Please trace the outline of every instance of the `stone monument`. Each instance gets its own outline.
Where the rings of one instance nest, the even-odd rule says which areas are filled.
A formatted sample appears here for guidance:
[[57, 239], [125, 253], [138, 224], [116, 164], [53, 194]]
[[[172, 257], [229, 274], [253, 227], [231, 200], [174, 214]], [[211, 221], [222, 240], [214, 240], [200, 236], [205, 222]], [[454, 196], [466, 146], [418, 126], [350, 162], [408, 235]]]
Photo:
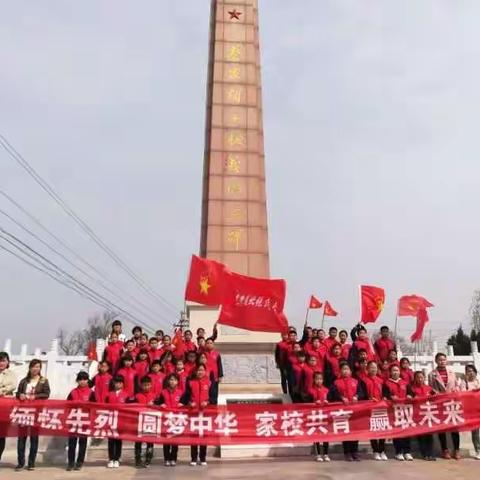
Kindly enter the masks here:
[[[200, 255], [224, 263], [233, 271], [255, 277], [269, 278], [269, 259], [264, 156], [262, 100], [257, 0], [212, 0], [211, 9], [207, 95], [206, 126], [203, 179], [202, 213]], [[278, 341], [278, 334], [252, 332], [220, 325], [218, 344], [229, 343], [232, 349], [236, 345], [257, 343], [257, 349], [262, 349], [261, 343], [270, 351], [272, 342]], [[193, 305], [187, 305], [192, 330], [200, 326], [211, 328], [219, 315], [216, 309]]]

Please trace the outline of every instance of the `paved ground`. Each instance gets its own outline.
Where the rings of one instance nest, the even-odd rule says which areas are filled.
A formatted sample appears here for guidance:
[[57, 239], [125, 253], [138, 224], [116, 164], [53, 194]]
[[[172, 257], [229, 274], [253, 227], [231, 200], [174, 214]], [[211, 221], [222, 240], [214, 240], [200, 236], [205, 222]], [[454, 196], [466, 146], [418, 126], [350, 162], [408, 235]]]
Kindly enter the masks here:
[[440, 460], [434, 463], [419, 461], [403, 463], [392, 460], [388, 462], [375, 462], [367, 459], [359, 463], [347, 463], [341, 460], [333, 461], [329, 464], [318, 464], [310, 459], [287, 459], [240, 461], [226, 460], [222, 461], [214, 460], [210, 462], [208, 467], [191, 467], [184, 464], [173, 468], [155, 464], [147, 470], [138, 470], [126, 465], [114, 470], [106, 469], [103, 463], [92, 463], [79, 472], [68, 472], [57, 467], [41, 467], [32, 472], [13, 472], [10, 465], [0, 465], [0, 478], [24, 480], [62, 480], [66, 479], [79, 480], [147, 480], [160, 479], [190, 480], [194, 479], [223, 480], [251, 480], [253, 475], [259, 480], [297, 479], [302, 480], [370, 480], [388, 477], [400, 480], [463, 480], [478, 479], [480, 462], [468, 459], [460, 461], [446, 461]]

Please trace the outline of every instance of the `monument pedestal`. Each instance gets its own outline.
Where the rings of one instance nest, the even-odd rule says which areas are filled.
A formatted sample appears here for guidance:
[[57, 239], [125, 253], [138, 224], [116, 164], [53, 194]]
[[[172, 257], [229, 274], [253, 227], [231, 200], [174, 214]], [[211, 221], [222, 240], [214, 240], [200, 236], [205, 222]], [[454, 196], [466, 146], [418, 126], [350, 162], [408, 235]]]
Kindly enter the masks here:
[[[283, 395], [281, 388], [279, 371], [276, 367], [274, 358], [275, 346], [281, 336], [277, 333], [252, 332], [221, 325], [218, 325], [219, 334], [216, 343], [217, 350], [221, 353], [224, 372], [224, 377], [219, 389], [219, 405], [226, 405], [240, 403], [264, 403], [267, 410], [269, 404], [288, 403], [292, 402], [289, 395]], [[254, 458], [286, 456], [301, 456], [310, 455], [312, 447], [311, 443], [296, 445], [287, 442], [281, 444], [259, 445], [255, 444], [247, 445], [223, 445], [216, 451], [221, 458]], [[218, 316], [218, 309], [190, 303], [187, 307], [187, 313], [190, 323], [190, 329], [195, 333], [196, 329], [200, 327], [205, 328], [207, 335], [211, 333]]]

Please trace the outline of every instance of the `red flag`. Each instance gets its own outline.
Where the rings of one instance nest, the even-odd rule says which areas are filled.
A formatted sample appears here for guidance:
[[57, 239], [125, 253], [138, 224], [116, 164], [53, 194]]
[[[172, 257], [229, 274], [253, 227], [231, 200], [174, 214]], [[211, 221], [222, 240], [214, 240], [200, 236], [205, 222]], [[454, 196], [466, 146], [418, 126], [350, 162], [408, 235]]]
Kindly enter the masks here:
[[225, 276], [225, 296], [218, 322], [227, 325], [251, 331], [276, 332], [284, 332], [288, 327], [288, 323], [283, 312], [286, 289], [286, 284], [284, 280], [259, 279], [229, 272]]
[[361, 305], [362, 309], [361, 322], [366, 323], [370, 323], [375, 322], [378, 318], [383, 309], [385, 301], [385, 292], [383, 288], [372, 286], [360, 286], [361, 294]]
[[324, 311], [324, 315], [327, 316], [333, 316], [333, 317], [337, 316], [338, 312], [333, 309], [328, 301], [326, 301], [325, 304]]
[[224, 279], [223, 278], [226, 271], [225, 265], [215, 261], [192, 255], [190, 271], [185, 293], [185, 299], [205, 305], [216, 306], [222, 303]]
[[324, 305], [313, 295], [312, 294], [310, 298], [309, 309], [319, 309]]
[[88, 344], [87, 359], [91, 361], [97, 361], [98, 359], [97, 353], [96, 346], [95, 342], [91, 342]]
[[423, 297], [415, 295], [410, 295], [406, 296], [402, 296], [399, 300], [398, 303], [398, 307], [397, 316], [417, 316], [420, 309], [423, 309], [434, 306], [428, 300]]
[[411, 336], [411, 341], [414, 342], [421, 340], [426, 323], [428, 323], [429, 319], [428, 313], [426, 309], [427, 308], [420, 307], [417, 313], [417, 321], [416, 330]]

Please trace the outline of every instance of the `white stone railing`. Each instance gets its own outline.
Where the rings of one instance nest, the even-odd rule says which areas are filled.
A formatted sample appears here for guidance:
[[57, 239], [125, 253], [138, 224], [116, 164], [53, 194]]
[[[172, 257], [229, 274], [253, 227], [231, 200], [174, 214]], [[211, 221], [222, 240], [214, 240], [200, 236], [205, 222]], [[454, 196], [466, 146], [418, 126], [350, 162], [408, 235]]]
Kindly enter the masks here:
[[[51, 392], [51, 398], [62, 399], [66, 398], [71, 389], [76, 385], [75, 379], [78, 372], [82, 370], [87, 371], [92, 375], [96, 373], [96, 362], [92, 362], [84, 355], [73, 356], [67, 355], [60, 355], [59, 350], [58, 339], [52, 340], [49, 351], [46, 352], [37, 347], [32, 353], [28, 353], [28, 347], [25, 343], [21, 346], [19, 355], [12, 352], [12, 343], [10, 339], [6, 339], [3, 350], [10, 355], [10, 368], [15, 374], [18, 382], [25, 377], [28, 370], [28, 365], [31, 360], [36, 358], [42, 360], [42, 373], [49, 381]], [[101, 358], [105, 346], [105, 342], [102, 338], [97, 341], [97, 357]]]
[[[51, 398], [64, 399], [75, 385], [76, 374], [81, 370], [88, 371], [91, 376], [95, 375], [97, 366], [96, 362], [92, 362], [84, 355], [75, 356], [61, 355], [59, 352], [58, 339], [53, 339], [49, 351], [43, 352], [38, 348], [32, 353], [28, 353], [28, 348], [25, 344], [21, 346], [19, 355], [12, 353], [12, 340], [6, 340], [3, 350], [9, 354], [11, 361], [11, 368], [15, 373], [18, 381], [26, 375], [28, 368], [28, 363], [36, 357], [43, 362], [42, 374], [48, 378], [51, 388]], [[272, 384], [279, 383], [278, 371], [275, 367], [273, 356], [269, 355], [258, 356], [246, 355], [234, 355], [224, 354], [225, 383], [247, 383], [258, 384], [267, 383]], [[473, 363], [480, 372], [480, 356], [476, 342], [472, 342], [472, 354], [465, 356], [454, 356], [453, 347], [449, 346], [446, 352], [449, 364], [459, 376], [464, 373], [465, 365]], [[435, 367], [434, 357], [438, 350], [436, 342], [434, 342], [433, 352], [429, 355], [420, 354], [416, 356], [407, 355], [414, 370], [423, 370], [426, 374]], [[105, 346], [105, 339], [99, 339], [96, 346], [97, 358], [101, 359]], [[402, 354], [398, 352], [400, 358]]]

